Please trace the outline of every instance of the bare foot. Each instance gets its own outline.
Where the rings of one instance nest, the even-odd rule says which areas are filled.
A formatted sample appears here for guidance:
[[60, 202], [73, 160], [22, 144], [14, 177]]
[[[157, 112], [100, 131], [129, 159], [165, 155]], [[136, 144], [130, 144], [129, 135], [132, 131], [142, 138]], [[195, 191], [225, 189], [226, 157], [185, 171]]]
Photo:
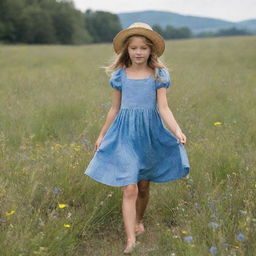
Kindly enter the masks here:
[[139, 243], [134, 239], [131, 240], [129, 239], [128, 238], [126, 247], [123, 252], [124, 254], [128, 254], [132, 252], [137, 244]]
[[143, 222], [139, 222], [141, 223], [137, 223], [135, 228], [136, 236], [141, 234], [145, 232], [145, 230]]

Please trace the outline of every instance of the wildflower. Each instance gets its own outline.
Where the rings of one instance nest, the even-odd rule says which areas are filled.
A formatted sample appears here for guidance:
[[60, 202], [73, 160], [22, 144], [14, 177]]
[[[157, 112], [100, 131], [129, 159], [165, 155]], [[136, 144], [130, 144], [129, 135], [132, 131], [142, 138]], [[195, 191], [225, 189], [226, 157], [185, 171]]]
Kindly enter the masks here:
[[10, 215], [14, 214], [15, 210], [13, 210], [9, 212], [5, 212], [6, 216], [10, 216]]
[[72, 226], [68, 224], [64, 224], [64, 227], [69, 228]]
[[68, 206], [68, 204], [58, 204], [59, 208], [64, 208]]
[[245, 210], [239, 210], [240, 213], [244, 215], [248, 214], [247, 213], [247, 211]]
[[32, 210], [31, 209], [27, 211], [28, 214], [32, 214]]
[[71, 142], [70, 147], [76, 151], [76, 152], [80, 151], [81, 147], [78, 145], [74, 143], [72, 143]]
[[182, 230], [181, 233], [184, 234], [188, 234], [188, 232], [184, 230]]
[[208, 223], [208, 226], [211, 227], [215, 228], [219, 227], [219, 224], [216, 222], [212, 222]]
[[216, 254], [217, 252], [217, 248], [212, 246], [209, 251], [211, 254]]
[[112, 191], [106, 196], [111, 197], [112, 197], [112, 196], [114, 192]]
[[186, 236], [182, 239], [186, 242], [191, 242], [193, 239], [193, 237], [191, 236]]
[[193, 184], [193, 179], [191, 178], [187, 180], [188, 185], [189, 184]]
[[60, 192], [61, 191], [58, 187], [54, 187], [52, 190], [54, 194], [56, 194]]
[[200, 205], [196, 202], [195, 204], [194, 202], [194, 207], [198, 209], [200, 209]]
[[245, 239], [244, 235], [240, 233], [240, 234], [237, 235], [237, 240], [241, 241], [245, 240]]
[[216, 126], [219, 126], [223, 123], [219, 122], [214, 122], [215, 127]]

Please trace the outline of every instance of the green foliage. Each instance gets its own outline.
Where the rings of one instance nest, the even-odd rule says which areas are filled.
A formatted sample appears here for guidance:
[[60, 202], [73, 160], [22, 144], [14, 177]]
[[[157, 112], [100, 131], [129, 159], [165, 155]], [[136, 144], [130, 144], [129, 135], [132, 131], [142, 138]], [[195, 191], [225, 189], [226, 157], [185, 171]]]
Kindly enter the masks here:
[[112, 42], [113, 39], [116, 34], [122, 29], [119, 20], [118, 16], [107, 12], [101, 11], [97, 11], [93, 12], [90, 9], [86, 11], [85, 17], [86, 23], [86, 27], [91, 35], [93, 36], [93, 42], [97, 43], [98, 42]]
[[152, 28], [166, 39], [173, 39], [184, 38], [188, 38], [192, 37], [192, 33], [190, 29], [188, 27], [176, 28], [172, 27], [174, 26], [169, 25], [168, 24], [164, 30], [160, 25], [156, 24], [157, 25], [153, 25]]
[[252, 35], [252, 33], [251, 33], [245, 29], [238, 29], [234, 27], [230, 27], [232, 28], [222, 29], [221, 29], [215, 32], [210, 31], [206, 32], [202, 32], [197, 34], [197, 37], [212, 37], [229, 36], [247, 35]]
[[[120, 24], [117, 16], [113, 14], [105, 12], [97, 12], [89, 17], [80, 11], [75, 9], [75, 7], [72, 1], [40, 0], [2, 0], [0, 3], [0, 41], [8, 43], [50, 44], [83, 44], [104, 41], [110, 41], [113, 37], [120, 29]], [[91, 24], [93, 20], [96, 24]]]

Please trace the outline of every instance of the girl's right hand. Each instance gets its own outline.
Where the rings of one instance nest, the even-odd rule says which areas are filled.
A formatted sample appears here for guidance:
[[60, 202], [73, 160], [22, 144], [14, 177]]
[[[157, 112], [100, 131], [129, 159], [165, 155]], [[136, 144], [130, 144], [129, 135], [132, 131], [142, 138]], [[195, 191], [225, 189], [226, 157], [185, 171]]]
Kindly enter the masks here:
[[101, 136], [99, 136], [95, 143], [94, 150], [95, 152], [98, 151], [99, 148], [102, 140], [104, 138]]

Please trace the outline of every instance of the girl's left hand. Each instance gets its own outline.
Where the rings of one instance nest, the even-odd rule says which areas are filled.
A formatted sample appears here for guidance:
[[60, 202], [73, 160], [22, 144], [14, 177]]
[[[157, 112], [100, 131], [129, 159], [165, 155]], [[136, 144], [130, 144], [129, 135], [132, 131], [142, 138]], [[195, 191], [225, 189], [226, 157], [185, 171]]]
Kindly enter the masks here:
[[186, 138], [185, 134], [181, 133], [183, 132], [179, 132], [174, 135], [179, 139], [181, 143], [185, 144], [186, 142]]

